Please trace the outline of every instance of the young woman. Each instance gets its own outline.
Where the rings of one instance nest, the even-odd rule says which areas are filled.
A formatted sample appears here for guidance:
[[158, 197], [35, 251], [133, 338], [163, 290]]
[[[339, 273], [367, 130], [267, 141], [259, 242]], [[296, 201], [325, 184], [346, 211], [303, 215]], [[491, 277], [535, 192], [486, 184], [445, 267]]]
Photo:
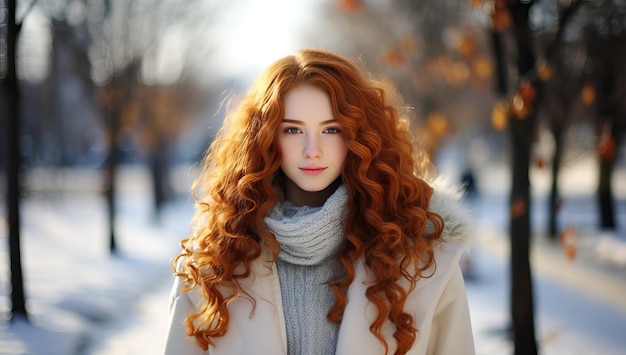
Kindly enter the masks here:
[[217, 138], [210, 147], [193, 190], [198, 203], [191, 236], [181, 241], [182, 251], [176, 258], [176, 276], [172, 294], [170, 326], [165, 354], [183, 354], [474, 354], [474, 348], [464, 282], [458, 262], [462, 253], [466, 230], [463, 215], [451, 194], [435, 190], [425, 181], [426, 162], [410, 139], [408, 119], [393, 89], [368, 78], [350, 60], [326, 51], [307, 49], [279, 60], [269, 66], [238, 105], [228, 114]]

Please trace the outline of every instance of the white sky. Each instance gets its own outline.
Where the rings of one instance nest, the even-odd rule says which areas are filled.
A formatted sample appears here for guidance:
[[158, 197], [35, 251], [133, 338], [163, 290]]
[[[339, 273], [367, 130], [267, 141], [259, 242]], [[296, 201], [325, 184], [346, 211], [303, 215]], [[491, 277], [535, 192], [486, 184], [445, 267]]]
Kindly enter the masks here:
[[226, 75], [237, 75], [243, 73], [257, 73], [275, 60], [281, 57], [292, 53], [301, 48], [300, 35], [310, 19], [314, 18], [310, 13], [325, 2], [308, 0], [304, 1], [277, 0], [267, 1], [248, 1], [231, 2], [223, 15], [218, 18], [217, 27], [218, 36], [211, 39], [216, 42], [218, 64], [222, 63], [223, 71], [220, 67], [221, 72]]

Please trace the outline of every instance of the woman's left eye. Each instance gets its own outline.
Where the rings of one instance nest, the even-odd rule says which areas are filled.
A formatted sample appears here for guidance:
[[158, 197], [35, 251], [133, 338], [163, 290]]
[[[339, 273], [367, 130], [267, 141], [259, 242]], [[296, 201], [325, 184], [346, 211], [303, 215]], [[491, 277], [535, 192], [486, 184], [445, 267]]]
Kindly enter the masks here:
[[335, 134], [341, 133], [341, 130], [338, 128], [334, 127], [330, 127], [328, 128], [327, 128], [323, 131], [324, 133]]

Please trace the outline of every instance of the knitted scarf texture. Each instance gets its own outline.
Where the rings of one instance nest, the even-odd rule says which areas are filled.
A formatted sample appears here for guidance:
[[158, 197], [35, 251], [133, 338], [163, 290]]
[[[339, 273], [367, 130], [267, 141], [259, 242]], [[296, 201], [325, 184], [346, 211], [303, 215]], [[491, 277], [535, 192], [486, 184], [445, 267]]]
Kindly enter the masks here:
[[336, 300], [328, 285], [328, 281], [335, 276], [341, 266], [337, 256], [338, 250], [343, 240], [343, 226], [345, 219], [345, 206], [347, 199], [347, 190], [343, 184], [328, 199], [322, 207], [296, 206], [287, 201], [280, 202], [270, 211], [265, 219], [266, 226], [270, 232], [274, 233], [281, 249], [277, 263], [287, 336], [288, 355], [313, 354], [326, 355], [335, 353], [339, 326], [328, 321], [327, 313]]
[[343, 224], [345, 220], [345, 213], [344, 209], [347, 199], [347, 190], [345, 185], [340, 185], [321, 207], [296, 206], [288, 201], [280, 202], [270, 210], [264, 221], [268, 230], [274, 233], [281, 247], [280, 259], [293, 264], [302, 265], [314, 265], [329, 257], [335, 253], [343, 240]]

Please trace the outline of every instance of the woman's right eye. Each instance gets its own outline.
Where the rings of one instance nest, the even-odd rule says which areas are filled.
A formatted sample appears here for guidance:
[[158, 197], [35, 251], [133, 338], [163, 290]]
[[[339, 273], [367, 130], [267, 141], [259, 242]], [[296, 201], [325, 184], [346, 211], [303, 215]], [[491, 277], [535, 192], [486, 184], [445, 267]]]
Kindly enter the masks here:
[[284, 133], [291, 134], [297, 134], [301, 131], [298, 128], [294, 127], [289, 127], [284, 129]]

